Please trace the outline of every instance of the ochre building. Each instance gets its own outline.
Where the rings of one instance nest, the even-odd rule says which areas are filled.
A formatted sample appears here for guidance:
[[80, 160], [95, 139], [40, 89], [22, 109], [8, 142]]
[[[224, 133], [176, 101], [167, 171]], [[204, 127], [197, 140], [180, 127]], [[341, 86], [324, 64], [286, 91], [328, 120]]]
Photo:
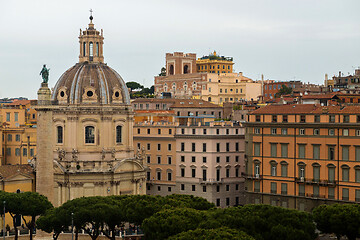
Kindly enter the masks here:
[[246, 127], [246, 179], [247, 199], [248, 203], [262, 203], [310, 211], [319, 204], [339, 202], [343, 203], [360, 201], [360, 106], [324, 106], [309, 104], [293, 104], [289, 105], [270, 105], [256, 110], [249, 114], [249, 118]]

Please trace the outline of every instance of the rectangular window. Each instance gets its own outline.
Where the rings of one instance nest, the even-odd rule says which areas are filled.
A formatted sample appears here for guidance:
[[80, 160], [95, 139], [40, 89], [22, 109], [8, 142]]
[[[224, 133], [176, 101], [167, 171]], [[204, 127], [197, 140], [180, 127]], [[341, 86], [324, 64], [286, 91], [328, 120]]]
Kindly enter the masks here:
[[167, 175], [169, 175], [167, 177], [169, 178], [166, 180], [171, 181], [172, 181], [172, 173], [170, 172], [169, 171]]
[[298, 147], [298, 158], [302, 158], [301, 159], [305, 158], [305, 145], [303, 144], [299, 144]]
[[281, 167], [281, 176], [283, 177], [287, 177], [288, 175], [288, 168], [287, 164], [282, 164]]
[[150, 150], [151, 148], [151, 147], [150, 143], [147, 143], [147, 150]]
[[161, 129], [158, 129], [158, 134], [161, 134]]
[[151, 156], [149, 154], [147, 157], [147, 163], [151, 163]]
[[254, 156], [260, 156], [260, 143], [254, 143]]
[[220, 163], [220, 157], [218, 155], [216, 158], [216, 163]]
[[335, 199], [335, 188], [333, 187], [329, 187], [328, 190], [328, 198], [331, 199]]
[[27, 156], [27, 148], [23, 148], [23, 156]]
[[181, 156], [181, 162], [185, 162], [185, 156]]
[[235, 156], [235, 162], [239, 162], [239, 156]]
[[281, 157], [286, 158], [288, 157], [288, 144], [281, 144]]
[[192, 185], [192, 191], [196, 191], [196, 186], [194, 185]]
[[172, 149], [172, 144], [168, 144], [168, 151], [171, 151]]
[[320, 158], [320, 145], [313, 145], [313, 159], [319, 160]]
[[355, 182], [359, 183], [360, 181], [360, 169], [356, 168], [355, 171]]
[[161, 144], [157, 144], [157, 150], [160, 151], [161, 149]]
[[320, 115], [315, 115], [314, 120], [314, 122], [319, 123], [320, 121]]
[[202, 177], [203, 181], [205, 181], [207, 180], [207, 170], [205, 169], [203, 169], [203, 179]]
[[360, 161], [360, 147], [358, 146], [356, 146], [355, 149], [355, 161]]
[[10, 122], [10, 113], [6, 113], [6, 121], [9, 122]]
[[355, 201], [359, 202], [360, 200], [360, 189], [356, 189], [355, 192]]
[[333, 146], [328, 146], [328, 160], [335, 160], [335, 147]]
[[206, 192], [206, 186], [203, 186], [203, 192]]
[[260, 122], [261, 120], [260, 119], [260, 115], [256, 115], [256, 122]]
[[168, 156], [168, 164], [171, 165], [172, 163], [172, 157], [170, 156]]
[[271, 192], [272, 194], [276, 194], [277, 192], [277, 183], [275, 182], [271, 182]]
[[185, 168], [181, 168], [181, 177], [185, 177]]
[[185, 143], [182, 142], [181, 145], [181, 151], [185, 151]]
[[272, 122], [275, 123], [277, 122], [277, 115], [273, 115], [272, 118]]
[[32, 147], [30, 150], [30, 156], [33, 157], [34, 155], [34, 149]]
[[254, 192], [260, 192], [260, 182], [259, 181], [255, 181], [254, 184]]
[[206, 152], [207, 151], [207, 147], [206, 143], [203, 143], [203, 152]]
[[275, 143], [271, 143], [271, 157], [277, 157], [277, 144]]
[[305, 185], [301, 184], [299, 186], [299, 196], [305, 196]]
[[216, 172], [216, 181], [220, 181], [220, 169], [217, 169]]
[[305, 129], [299, 129], [299, 135], [305, 135]]
[[157, 173], [157, 180], [161, 180], [161, 172], [159, 170]]
[[271, 130], [271, 134], [276, 135], [277, 133], [277, 129], [276, 128], [272, 128]]
[[216, 206], [219, 207], [220, 207], [220, 199], [218, 199], [220, 198], [216, 199]]
[[226, 151], [229, 152], [230, 150], [230, 143], [226, 143]]
[[217, 152], [220, 152], [220, 143], [216, 143], [216, 148]]
[[342, 160], [347, 161], [349, 160], [349, 146], [342, 146]]
[[284, 123], [287, 123], [288, 121], [288, 116], [287, 115], [283, 115], [283, 119], [282, 119]]
[[335, 115], [331, 115], [333, 114], [329, 115], [329, 122], [331, 123], [335, 123]]
[[195, 152], [196, 151], [196, 147], [195, 143], [192, 143], [192, 152]]
[[349, 181], [349, 168], [342, 168], [342, 181], [347, 182]]
[[161, 164], [161, 156], [157, 156], [157, 163], [160, 164]]
[[349, 200], [349, 189], [347, 188], [343, 188], [342, 191], [342, 200]]
[[320, 167], [318, 166], [313, 166], [313, 179], [315, 182], [319, 182], [320, 178]]
[[226, 178], [229, 178], [230, 176], [230, 169], [227, 168], [226, 171]]
[[195, 163], [196, 161], [196, 157], [194, 156], [192, 156], [192, 162]]
[[283, 135], [287, 135], [288, 130], [287, 132], [288, 129], [286, 128], [282, 128], [281, 131], [282, 136]]
[[300, 121], [301, 123], [305, 123], [306, 121], [306, 116], [305, 115], [301, 115], [300, 117]]
[[203, 157], [203, 163], [206, 163], [207, 161], [207, 157]]
[[260, 128], [255, 128], [254, 131], [255, 134], [260, 134]]
[[12, 134], [8, 134], [7, 136], [7, 140], [10, 141], [12, 141]]
[[287, 183], [281, 183], [281, 194], [283, 195], [287, 195]]
[[313, 185], [313, 197], [319, 197], [319, 186], [317, 185]]
[[150, 134], [150, 129], [147, 129], [147, 134]]
[[15, 148], [15, 156], [20, 156], [20, 148]]
[[343, 129], [343, 136], [349, 136], [349, 129]]
[[193, 171], [191, 171], [192, 173], [192, 177], [195, 178], [196, 176], [196, 169], [194, 168], [190, 169]]
[[18, 143], [20, 140], [20, 135], [18, 134], [16, 134], [15, 139]]
[[313, 134], [314, 135], [319, 135], [320, 133], [319, 129], [314, 129]]
[[335, 181], [335, 167], [329, 167], [328, 170], [328, 180], [331, 184], [332, 183]]
[[235, 144], [235, 151], [239, 151], [239, 143], [237, 141]]
[[330, 136], [334, 136], [335, 134], [335, 130], [333, 129], [329, 129], [328, 132], [329, 137]]

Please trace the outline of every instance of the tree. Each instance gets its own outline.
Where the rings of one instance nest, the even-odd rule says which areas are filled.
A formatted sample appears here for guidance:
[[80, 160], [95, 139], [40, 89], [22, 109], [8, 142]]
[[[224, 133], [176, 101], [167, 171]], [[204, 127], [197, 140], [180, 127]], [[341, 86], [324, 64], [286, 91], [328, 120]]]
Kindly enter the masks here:
[[360, 210], [358, 205], [352, 204], [335, 204], [331, 205], [321, 205], [317, 207], [313, 210], [313, 217], [319, 230], [324, 233], [334, 233], [339, 240], [342, 236], [346, 236], [350, 240], [354, 240], [358, 237], [360, 237], [359, 231], [360, 229]]
[[[21, 201], [19, 205], [20, 206], [17, 206], [16, 214], [21, 214], [23, 220], [25, 224], [28, 228], [30, 232], [30, 240], [32, 240], [33, 236], [33, 232], [36, 226], [36, 217], [46, 213], [46, 211], [52, 208], [53, 208], [53, 206], [49, 200], [44, 196], [36, 192], [23, 192], [23, 193], [16, 194], [18, 193], [13, 193], [14, 195], [19, 196]], [[25, 217], [23, 216], [28, 216], [32, 219], [28, 222]]]
[[161, 71], [159, 75], [160, 76], [166, 76], [166, 69], [167, 68], [163, 67], [162, 66]]
[[146, 239], [153, 240], [151, 239], [158, 240], [167, 239], [168, 237], [190, 230], [196, 229], [201, 221], [207, 216], [203, 211], [199, 211], [194, 209], [184, 208], [177, 208], [175, 209], [166, 209], [157, 213], [150, 217], [144, 220], [142, 225], [142, 229], [145, 233]]
[[215, 240], [255, 240], [254, 238], [246, 234], [246, 233], [225, 227], [220, 227], [222, 228], [210, 229], [200, 229], [200, 228], [193, 230], [188, 230], [190, 231], [180, 233], [174, 236], [167, 238], [170, 240], [206, 240], [210, 239]]
[[164, 198], [165, 203], [171, 206], [176, 207], [183, 207], [190, 208], [198, 210], [207, 210], [215, 207], [216, 206], [212, 203], [203, 198], [194, 196], [193, 195], [175, 194], [171, 194], [173, 195], [169, 195]]
[[67, 229], [71, 226], [71, 215], [69, 216], [67, 212], [67, 211], [60, 207], [61, 208], [54, 208], [47, 211], [45, 215], [41, 216], [36, 222], [37, 226], [37, 228], [49, 233], [53, 232], [53, 236], [54, 240], [57, 240], [61, 232]]
[[126, 86], [131, 89], [131, 91], [135, 90], [136, 89], [143, 89], [144, 87], [138, 83], [133, 81], [132, 82], [128, 82], [127, 81]]
[[213, 228], [217, 226], [224, 226], [241, 231], [243, 231], [257, 239], [262, 240], [271, 240], [275, 239], [280, 240], [312, 240], [316, 238], [315, 230], [315, 226], [309, 213], [266, 205], [247, 205], [242, 207], [233, 207], [225, 209], [219, 209], [208, 211], [208, 216], [207, 220], [199, 224], [199, 228]]
[[283, 95], [291, 94], [292, 93], [292, 89], [291, 87], [287, 87], [287, 86], [283, 84], [279, 90], [275, 95], [276, 98], [278, 98]]

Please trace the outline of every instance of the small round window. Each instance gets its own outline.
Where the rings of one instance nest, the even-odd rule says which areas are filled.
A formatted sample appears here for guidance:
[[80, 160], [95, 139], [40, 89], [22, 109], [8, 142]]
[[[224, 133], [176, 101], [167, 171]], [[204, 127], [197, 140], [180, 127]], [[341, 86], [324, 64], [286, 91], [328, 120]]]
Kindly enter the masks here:
[[60, 94], [61, 97], [64, 97], [65, 95], [64, 91], [61, 91]]
[[115, 97], [117, 98], [121, 95], [120, 94], [117, 90], [115, 93]]
[[88, 97], [92, 97], [93, 95], [93, 91], [87, 91], [87, 95]]

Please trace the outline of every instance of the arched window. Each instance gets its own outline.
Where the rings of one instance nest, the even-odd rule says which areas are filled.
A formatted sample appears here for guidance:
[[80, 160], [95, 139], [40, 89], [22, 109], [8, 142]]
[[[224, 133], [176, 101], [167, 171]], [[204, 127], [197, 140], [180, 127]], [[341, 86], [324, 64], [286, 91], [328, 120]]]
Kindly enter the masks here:
[[86, 56], [86, 42], [84, 42], [83, 45], [83, 56]]
[[91, 41], [89, 44], [89, 53], [90, 61], [94, 60], [93, 59], [93, 44]]
[[170, 65], [169, 69], [169, 73], [170, 75], [174, 75], [174, 66], [172, 65]]
[[96, 56], [99, 56], [99, 44], [97, 41], [96, 46]]
[[271, 162], [270, 160], [271, 170], [271, 176], [277, 176], [277, 162], [273, 160]]
[[184, 71], [184, 75], [185, 74], [189, 73], [189, 69], [188, 65], [185, 65], [183, 71]]
[[122, 126], [117, 126], [116, 129], [116, 143], [121, 143], [122, 141]]
[[62, 142], [63, 144], [63, 128], [62, 126], [58, 126], [57, 129], [57, 143], [61, 144]]
[[95, 143], [95, 128], [92, 126], [89, 126], [85, 127], [85, 143]]

